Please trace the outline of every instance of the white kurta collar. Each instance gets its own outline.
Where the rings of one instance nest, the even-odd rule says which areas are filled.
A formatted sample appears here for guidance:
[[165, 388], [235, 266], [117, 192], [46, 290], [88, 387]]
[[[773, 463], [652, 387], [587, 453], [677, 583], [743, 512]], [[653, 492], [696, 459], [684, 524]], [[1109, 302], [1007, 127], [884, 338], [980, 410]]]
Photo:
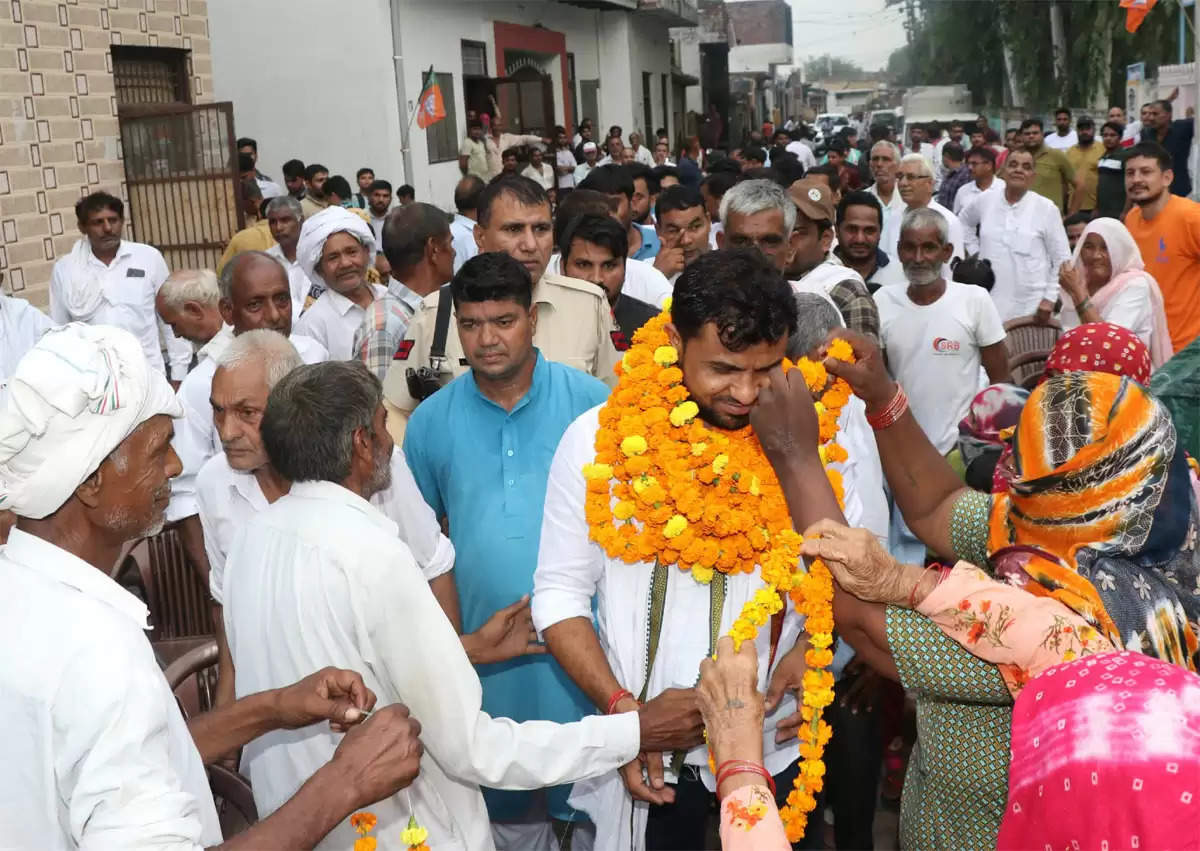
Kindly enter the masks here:
[[141, 629], [150, 630], [148, 609], [144, 603], [126, 590], [102, 571], [65, 550], [38, 537], [14, 528], [10, 533], [3, 554], [10, 560], [106, 604], [130, 619]]

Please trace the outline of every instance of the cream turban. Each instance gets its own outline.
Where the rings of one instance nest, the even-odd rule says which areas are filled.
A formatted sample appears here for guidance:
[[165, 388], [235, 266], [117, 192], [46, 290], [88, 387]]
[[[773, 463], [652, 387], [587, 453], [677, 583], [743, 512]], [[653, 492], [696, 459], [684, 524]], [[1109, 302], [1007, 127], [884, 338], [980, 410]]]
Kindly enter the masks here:
[[25, 518], [40, 519], [60, 509], [73, 492], [138, 425], [159, 413], [181, 418], [183, 411], [165, 377], [149, 366], [139, 342], [131, 333], [115, 327], [74, 323], [50, 330], [21, 358], [11, 379], [0, 413], [0, 507]]
[[368, 223], [361, 217], [343, 207], [328, 207], [304, 220], [297, 246], [297, 261], [310, 280], [329, 286], [316, 270], [326, 239], [339, 232], [348, 232], [357, 238], [367, 249], [369, 257], [373, 261], [376, 251], [374, 235]]

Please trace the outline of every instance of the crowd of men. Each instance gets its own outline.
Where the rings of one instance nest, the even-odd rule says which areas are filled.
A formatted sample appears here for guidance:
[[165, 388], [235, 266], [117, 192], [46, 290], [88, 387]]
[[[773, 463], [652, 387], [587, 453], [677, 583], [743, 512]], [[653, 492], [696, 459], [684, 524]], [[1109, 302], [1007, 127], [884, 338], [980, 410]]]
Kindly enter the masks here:
[[[203, 847], [222, 842], [202, 766], [240, 749], [262, 822], [222, 847], [354, 847], [348, 814], [368, 805], [390, 837], [416, 818], [436, 848], [556, 849], [570, 833], [574, 848], [704, 848], [712, 784], [692, 685], [709, 643], [710, 590], [693, 582], [668, 584], [655, 672], [640, 696], [620, 692], [642, 660], [613, 625], [645, 605], [650, 572], [623, 570], [588, 540], [581, 467], [593, 456], [598, 410], [617, 380], [613, 368], [690, 268], [689, 308], [701, 325], [720, 314], [728, 294], [769, 277], [787, 281], [800, 314], [788, 355], [814, 353], [830, 331], [844, 326], [879, 344], [921, 427], [940, 453], [950, 453], [969, 402], [984, 385], [1011, 380], [1005, 322], [1097, 321], [1088, 291], [1062, 273], [1092, 219], [1122, 219], [1162, 297], [1172, 354], [1200, 338], [1200, 206], [1188, 199], [1191, 120], [1172, 121], [1170, 100], [1145, 107], [1138, 129], [1114, 106], [1096, 138], [1094, 120], [1059, 110], [1051, 134], [1033, 117], [1005, 135], [981, 122], [912, 128], [903, 144], [884, 126], [834, 136], [821, 151], [801, 128], [758, 133], [725, 151], [689, 138], [673, 159], [666, 135], [611, 130], [597, 141], [590, 121], [543, 136], [506, 133], [499, 113], [469, 117], [451, 215], [361, 168], [352, 185], [320, 164], [287, 161], [281, 186], [259, 171], [254, 140], [238, 140], [247, 221], [214, 269], [169, 269], [156, 248], [124, 239], [122, 200], [98, 191], [76, 204], [80, 242], [53, 267], [49, 317], [10, 296], [0, 302], [6, 413], [0, 441], [0, 506], [18, 516], [6, 547], [0, 714], [9, 727], [0, 834], [23, 847]], [[214, 711], [183, 723], [143, 636], [146, 607], [106, 577], [126, 541], [155, 533], [170, 522], [212, 596], [220, 672]], [[849, 701], [837, 705], [828, 782], [839, 847], [868, 848], [884, 740]], [[918, 564], [925, 553], [889, 500], [870, 427], [853, 403], [846, 414], [846, 519]], [[760, 635], [760, 682], [768, 697], [765, 762], [785, 795], [797, 770], [795, 734], [805, 651], [790, 620], [779, 635]], [[760, 385], [716, 334], [692, 339], [688, 390], [718, 428], [745, 426]], [[731, 576], [723, 605], [735, 615], [760, 580]], [[1143, 329], [1117, 304], [1102, 319]]]

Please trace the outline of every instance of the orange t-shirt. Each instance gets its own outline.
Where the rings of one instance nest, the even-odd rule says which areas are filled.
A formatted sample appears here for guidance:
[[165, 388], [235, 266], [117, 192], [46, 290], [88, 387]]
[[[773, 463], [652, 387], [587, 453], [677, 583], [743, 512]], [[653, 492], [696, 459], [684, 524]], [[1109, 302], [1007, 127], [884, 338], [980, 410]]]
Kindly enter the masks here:
[[1139, 207], [1135, 206], [1127, 213], [1124, 222], [1139, 248], [1146, 270], [1159, 283], [1173, 348], [1177, 352], [1200, 336], [1200, 204], [1173, 194], [1163, 210], [1151, 221], [1144, 221]]

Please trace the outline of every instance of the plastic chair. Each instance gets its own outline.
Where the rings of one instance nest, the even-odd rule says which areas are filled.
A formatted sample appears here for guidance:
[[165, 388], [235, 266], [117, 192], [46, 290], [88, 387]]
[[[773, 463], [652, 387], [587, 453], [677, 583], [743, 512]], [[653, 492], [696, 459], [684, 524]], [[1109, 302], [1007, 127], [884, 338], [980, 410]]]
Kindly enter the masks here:
[[227, 839], [245, 830], [257, 822], [258, 815], [250, 783], [245, 777], [218, 764], [207, 766], [208, 776], [223, 835]]
[[1027, 352], [1010, 360], [1011, 380], [1015, 384], [1031, 391], [1038, 385], [1044, 372], [1050, 351]]
[[218, 656], [218, 648], [215, 639], [203, 639], [201, 643], [182, 653], [165, 667], [164, 676], [176, 697], [185, 718], [189, 718], [211, 708], [214, 702], [216, 683], [216, 667]]
[[1063, 332], [1058, 320], [1051, 319], [1045, 324], [1038, 323], [1033, 316], [1012, 318], [1004, 323], [1006, 334], [1006, 348], [1011, 363], [1024, 354], [1035, 352], [1050, 352]]
[[[216, 684], [215, 671], [219, 650], [215, 640], [209, 639], [178, 657], [164, 669], [164, 676], [176, 697], [182, 714], [187, 719], [210, 709]], [[259, 819], [250, 784], [245, 777], [215, 762], [206, 768], [223, 835], [228, 838], [245, 830]]]
[[[150, 611], [152, 626], [151, 641], [157, 647], [179, 647], [178, 639], [210, 638], [214, 633], [209, 592], [188, 561], [178, 533], [171, 528], [138, 542], [130, 551], [118, 569], [125, 580], [122, 584], [133, 585], [135, 594], [140, 591]], [[197, 641], [185, 642], [184, 650], [191, 649]], [[178, 651], [165, 661], [170, 662], [184, 651]], [[126, 565], [130, 562], [136, 565], [136, 572]]]

